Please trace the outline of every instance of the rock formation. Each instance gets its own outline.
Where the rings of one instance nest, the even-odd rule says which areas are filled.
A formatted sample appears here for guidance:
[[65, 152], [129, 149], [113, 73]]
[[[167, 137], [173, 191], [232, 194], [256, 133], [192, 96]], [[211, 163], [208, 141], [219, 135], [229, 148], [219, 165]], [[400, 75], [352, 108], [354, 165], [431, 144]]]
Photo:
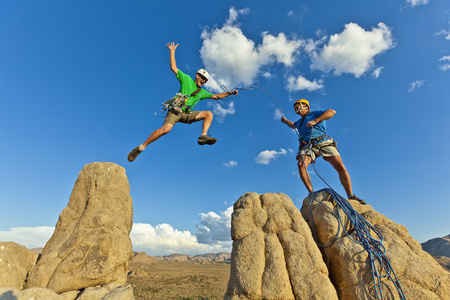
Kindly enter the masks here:
[[150, 256], [143, 252], [133, 252], [133, 256], [129, 263], [142, 264], [154, 263], [158, 263], [158, 262], [154, 257]]
[[328, 271], [321, 254], [315, 243], [307, 224], [289, 197], [283, 194], [267, 194], [245, 193], [234, 205], [234, 211], [232, 215], [231, 234], [233, 241], [233, 247], [231, 261], [231, 271], [226, 294], [224, 299], [322, 299], [327, 300], [338, 299], [336, 291], [328, 277]]
[[450, 257], [450, 235], [440, 238], [435, 238], [428, 241], [424, 243], [422, 243], [422, 248], [429, 253], [434, 256], [443, 256]]
[[127, 264], [132, 255], [131, 241], [129, 236], [132, 226], [133, 210], [129, 184], [125, 173], [125, 169], [115, 164], [103, 162], [86, 165], [80, 173], [75, 183], [68, 205], [61, 213], [53, 235], [44, 247], [42, 254], [36, 265], [30, 271], [26, 284], [27, 288], [38, 287], [51, 289], [59, 294], [68, 291], [80, 290], [85, 288], [110, 284], [126, 285], [127, 275]]
[[[381, 233], [384, 238], [383, 245], [386, 250], [386, 254], [399, 280], [407, 299], [450, 299], [450, 273], [446, 272], [429, 254], [422, 250], [421, 245], [409, 235], [406, 228], [388, 219], [383, 215], [378, 213], [369, 205], [361, 205], [358, 201], [350, 200], [351, 206]], [[340, 209], [340, 215], [346, 230], [340, 230], [340, 235], [336, 237], [339, 225], [336, 217], [323, 205], [316, 201], [312, 201], [308, 196], [303, 203], [302, 214], [305, 220], [312, 226], [310, 208], [311, 207], [315, 231], [318, 241], [322, 245], [327, 245], [336, 240], [332, 246], [321, 248], [324, 258], [329, 270], [331, 279], [336, 287], [340, 299], [352, 300], [363, 299], [376, 299], [373, 281], [368, 254], [361, 245], [352, 241], [347, 235], [346, 231], [351, 232], [352, 228], [346, 215]], [[388, 299], [400, 299], [398, 291], [387, 277], [382, 282], [382, 289], [384, 297]], [[335, 202], [326, 191], [316, 194], [315, 199], [321, 201], [336, 212]], [[350, 236], [356, 239], [356, 235], [354, 231]], [[373, 232], [373, 237], [378, 237]]]
[[421, 244], [423, 249], [424, 250], [432, 255], [438, 262], [442, 266], [448, 271], [450, 271], [450, 234], [442, 238], [435, 238]]
[[18, 244], [11, 242], [0, 242], [0, 287], [12, 287], [16, 289], [22, 289], [24, 285], [27, 274], [29, 271], [35, 264], [38, 257], [38, 254]]
[[134, 299], [133, 290], [131, 286], [129, 285], [122, 287], [115, 284], [110, 284], [100, 287], [91, 287], [87, 288], [82, 291], [70, 291], [60, 294], [55, 293], [53, 290], [49, 289], [36, 287], [23, 290], [23, 291], [9, 287], [5, 288], [0, 287], [0, 300], [31, 300], [35, 299], [50, 300], [74, 300], [72, 299], [81, 300], [130, 300]]

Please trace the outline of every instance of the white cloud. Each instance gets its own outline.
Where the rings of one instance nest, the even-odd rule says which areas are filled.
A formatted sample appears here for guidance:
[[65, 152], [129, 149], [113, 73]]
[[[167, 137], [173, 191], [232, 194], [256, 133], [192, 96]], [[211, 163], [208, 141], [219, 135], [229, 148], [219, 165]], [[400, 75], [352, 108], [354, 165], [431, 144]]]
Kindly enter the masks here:
[[286, 37], [284, 33], [279, 33], [278, 36], [274, 36], [265, 32], [263, 34], [263, 43], [258, 48], [261, 57], [261, 61], [264, 61], [281, 63], [287, 66], [292, 66], [295, 58], [295, 55], [298, 49], [302, 45], [302, 41], [298, 40], [293, 40], [289, 41]]
[[283, 115], [279, 108], [277, 108], [274, 113], [274, 120], [279, 121], [280, 121]]
[[[336, 76], [345, 73], [351, 74], [358, 78], [374, 67], [374, 60], [375, 56], [395, 47], [390, 28], [381, 22], [375, 27], [368, 31], [353, 23], [346, 24], [343, 31], [328, 37], [323, 35], [323, 31], [317, 31], [318, 40], [308, 39], [288, 38], [284, 32], [273, 35], [267, 32], [262, 32], [262, 42], [258, 45], [252, 40], [246, 37], [237, 21], [240, 15], [247, 14], [250, 9], [237, 10], [232, 7], [229, 11], [229, 17], [221, 27], [213, 28], [205, 27], [201, 35], [203, 42], [200, 52], [203, 63], [212, 75], [206, 86], [213, 91], [217, 92], [221, 91], [221, 84], [230, 89], [240, 86], [251, 86], [259, 76], [269, 78], [273, 75], [263, 68], [281, 64], [287, 67], [292, 67], [300, 57], [300, 49], [309, 55], [311, 62], [311, 70], [318, 70], [326, 73], [333, 72]], [[308, 80], [303, 76], [290, 76], [286, 88], [290, 91], [316, 91], [324, 88], [323, 79]], [[382, 68], [376, 68], [371, 75], [377, 78], [381, 73]], [[291, 11], [287, 14], [291, 16], [295, 13]]]
[[[197, 235], [201, 236], [202, 240], [210, 243], [200, 243], [196, 236], [187, 231], [182, 231], [175, 229], [170, 224], [160, 224], [154, 227], [149, 224], [137, 223], [133, 224], [133, 228], [130, 235], [134, 251], [145, 252], [150, 255], [167, 255], [175, 253], [179, 253], [193, 255], [207, 253], [226, 252], [230, 252], [232, 243], [230, 233], [232, 206], [218, 216], [212, 212], [201, 214], [202, 220]], [[44, 247], [54, 232], [54, 227], [44, 226], [36, 227], [14, 227], [7, 231], [0, 231], [0, 241], [6, 242], [11, 241], [24, 246], [30, 249]]]
[[[306, 52], [312, 54], [314, 54], [320, 46], [326, 42], [328, 38], [326, 37], [328, 36], [322, 36], [319, 40], [315, 41], [312, 39], [308, 39], [303, 42], [303, 47]], [[321, 36], [323, 32], [319, 31], [317, 33], [318, 36]]]
[[301, 75], [296, 78], [294, 76], [290, 76], [288, 79], [287, 89], [292, 92], [297, 91], [306, 90], [310, 92], [318, 90], [323, 88], [324, 87], [323, 83], [323, 79], [311, 81], [310, 81]]
[[314, 70], [320, 70], [326, 72], [334, 71], [335, 76], [344, 73], [352, 74], [358, 78], [374, 66], [374, 57], [395, 46], [391, 35], [391, 31], [385, 24], [380, 22], [377, 27], [372, 28], [372, 31], [366, 31], [357, 24], [353, 23], [346, 24], [342, 33], [332, 35], [326, 45], [321, 49], [317, 50], [317, 46], [312, 47], [311, 54], [313, 63], [310, 67]]
[[380, 67], [376, 69], [375, 69], [372, 74], [373, 77], [378, 78], [379, 78], [379, 77], [381, 73], [381, 70], [385, 67]]
[[262, 76], [268, 79], [270, 79], [273, 75], [269, 72], [265, 72], [261, 74]]
[[213, 212], [204, 213], [200, 213], [201, 219], [200, 225], [196, 226], [198, 231], [196, 233], [197, 238], [200, 243], [209, 244], [217, 244], [223, 242], [229, 242], [231, 239], [231, 217], [233, 210], [233, 206], [230, 206], [225, 212], [221, 212], [220, 216]]
[[205, 253], [231, 251], [231, 239], [229, 236], [229, 241], [218, 242], [212, 245], [208, 244], [203, 244], [198, 241], [197, 237], [193, 235], [188, 231], [180, 231], [167, 224], [160, 224], [154, 227], [149, 224], [135, 223], [130, 234], [134, 251], [145, 252], [150, 255], [167, 255], [175, 253], [179, 253], [193, 255]]
[[438, 35], [445, 35], [445, 39], [450, 40], [450, 30], [442, 30], [437, 33], [435, 34]]
[[[450, 68], [450, 63], [446, 63], [444, 64], [439, 66], [439, 68], [443, 71], [449, 70]], [[450, 62], [450, 56], [445, 56], [438, 60], [441, 61], [446, 61]]]
[[423, 86], [424, 82], [423, 80], [418, 80], [410, 84], [410, 86], [408, 90], [408, 92], [412, 92], [417, 89]]
[[225, 167], [232, 168], [237, 166], [238, 164], [236, 161], [232, 160], [228, 162], [223, 164]]
[[233, 7], [232, 6], [229, 10], [229, 17], [227, 21], [226, 20], [226, 25], [232, 26], [237, 20], [239, 15], [242, 14], [240, 15], [248, 14], [250, 10], [248, 9], [250, 8], [246, 8], [239, 10], [237, 10]]
[[429, 0], [406, 0], [406, 3], [412, 7], [414, 7], [420, 5], [425, 5], [429, 3]]
[[228, 108], [222, 107], [222, 105], [218, 103], [211, 102], [207, 102], [207, 106], [210, 107], [212, 107], [213, 113], [219, 123], [223, 123], [226, 116], [228, 115], [232, 115], [235, 113], [234, 102], [229, 102], [228, 104]]
[[285, 149], [281, 148], [279, 152], [278, 152], [274, 150], [267, 150], [260, 152], [256, 158], [255, 157], [255, 162], [258, 164], [268, 165], [271, 161], [271, 160], [275, 159], [281, 155], [286, 155], [287, 153], [287, 151]]
[[26, 247], [30, 249], [44, 247], [45, 245], [52, 235], [54, 231], [54, 227], [44, 226], [40, 226], [36, 227], [14, 227], [7, 231], [0, 231], [0, 241], [11, 241]]
[[251, 85], [260, 74], [260, 70], [263, 66], [276, 63], [280, 63], [290, 67], [294, 62], [296, 54], [302, 43], [300, 40], [289, 40], [284, 33], [279, 33], [276, 37], [266, 32], [262, 33], [263, 39], [262, 44], [258, 46], [244, 35], [241, 29], [235, 23], [239, 14], [234, 8], [230, 8], [230, 16], [222, 28], [218, 28], [211, 30], [207, 28], [202, 32], [201, 36], [203, 43], [200, 52], [204, 65], [212, 73], [212, 78], [208, 81], [207, 86], [215, 91], [219, 91], [222, 84], [231, 89], [238, 85]]

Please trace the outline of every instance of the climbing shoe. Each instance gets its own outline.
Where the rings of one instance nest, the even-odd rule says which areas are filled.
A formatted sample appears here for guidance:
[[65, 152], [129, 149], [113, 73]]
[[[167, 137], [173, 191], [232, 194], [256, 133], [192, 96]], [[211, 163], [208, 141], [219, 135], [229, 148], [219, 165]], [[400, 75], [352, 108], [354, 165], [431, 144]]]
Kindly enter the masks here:
[[198, 138], [198, 143], [199, 145], [203, 145], [207, 144], [208, 145], [212, 145], [216, 143], [217, 139], [212, 137], [206, 136], [208, 135], [203, 135]]
[[143, 150], [139, 150], [139, 146], [135, 148], [128, 154], [128, 160], [129, 162], [133, 162], [136, 158], [142, 151]]
[[363, 200], [361, 199], [360, 199], [353, 194], [349, 196], [348, 199], [351, 200], [355, 200], [359, 202], [364, 205], [367, 203]]

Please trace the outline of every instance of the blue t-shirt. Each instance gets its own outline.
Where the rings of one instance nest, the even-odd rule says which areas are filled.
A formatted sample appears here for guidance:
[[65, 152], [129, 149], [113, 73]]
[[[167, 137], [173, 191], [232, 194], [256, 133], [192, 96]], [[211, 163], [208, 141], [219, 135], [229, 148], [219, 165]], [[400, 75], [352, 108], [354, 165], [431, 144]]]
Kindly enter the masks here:
[[[309, 111], [311, 112], [305, 117], [304, 118], [305, 119], [301, 125], [301, 127], [299, 127], [301, 122], [303, 118], [300, 118], [299, 120], [294, 123], [295, 127], [297, 128], [301, 138], [304, 140], [308, 141], [308, 140], [316, 138], [323, 135], [326, 135], [326, 122], [325, 120], [318, 123], [312, 127], [307, 127], [306, 124], [310, 121], [314, 120], [321, 115], [327, 111], [325, 110], [317, 110], [313, 111]], [[312, 132], [312, 137], [311, 135]]]
[[[176, 76], [180, 83], [180, 88], [179, 93], [190, 96], [193, 92], [195, 92], [198, 88], [195, 83], [190, 76], [185, 74], [180, 70], [179, 69]], [[185, 103], [185, 105], [190, 107], [190, 109], [193, 109], [196, 104], [201, 100], [211, 98], [214, 94], [210, 93], [204, 89], [201, 89], [199, 93], [192, 97], [189, 97]], [[185, 106], [182, 110], [186, 110]]]

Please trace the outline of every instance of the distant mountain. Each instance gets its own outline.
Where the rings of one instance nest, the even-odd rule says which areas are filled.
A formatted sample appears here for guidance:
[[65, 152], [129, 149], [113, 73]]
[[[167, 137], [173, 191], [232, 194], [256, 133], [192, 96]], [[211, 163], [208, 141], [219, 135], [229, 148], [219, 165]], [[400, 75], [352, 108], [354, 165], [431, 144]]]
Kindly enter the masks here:
[[429, 253], [434, 256], [446, 256], [450, 258], [450, 235], [447, 236], [442, 238], [435, 238], [428, 241], [424, 243], [422, 243], [422, 248]]
[[440, 238], [435, 238], [421, 244], [423, 249], [434, 257], [446, 270], [450, 271], [450, 235]]
[[157, 263], [157, 261], [154, 257], [150, 256], [143, 252], [133, 252], [133, 256], [130, 262], [137, 263]]
[[182, 254], [175, 253], [175, 254], [160, 256], [154, 256], [153, 258], [156, 260], [180, 261], [188, 261], [188, 260], [201, 262], [210, 261], [226, 261], [231, 260], [231, 253], [227, 252], [222, 252], [218, 253], [214, 253], [202, 254], [194, 256]]

